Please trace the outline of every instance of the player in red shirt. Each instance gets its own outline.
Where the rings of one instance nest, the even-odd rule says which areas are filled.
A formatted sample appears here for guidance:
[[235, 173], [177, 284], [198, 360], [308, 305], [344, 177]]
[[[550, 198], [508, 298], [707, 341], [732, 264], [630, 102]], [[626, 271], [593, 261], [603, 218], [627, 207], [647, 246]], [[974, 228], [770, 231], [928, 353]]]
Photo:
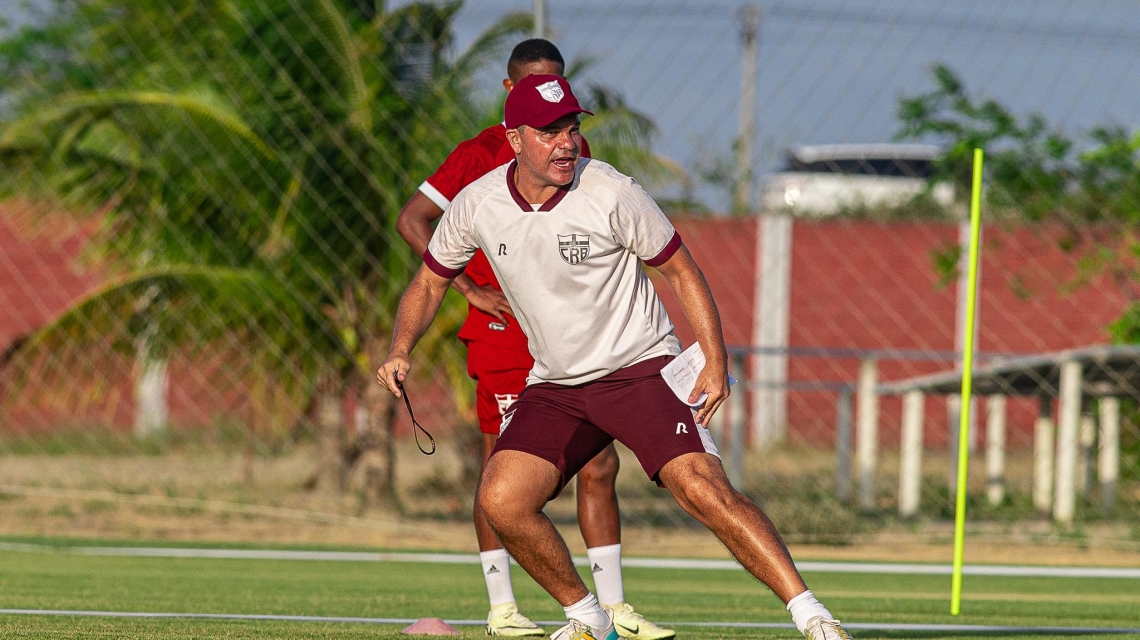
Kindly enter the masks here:
[[[484, 254], [477, 251], [464, 272], [451, 285], [469, 301], [469, 314], [458, 336], [468, 346], [468, 373], [477, 383], [477, 412], [483, 439], [483, 466], [486, 462], [498, 438], [502, 416], [525, 388], [527, 375], [534, 363], [523, 334]], [[623, 637], [647, 640], [664, 640], [676, 634], [647, 620], [624, 601], [620, 561], [620, 521], [614, 485], [620, 462], [612, 443], [577, 474], [578, 517], [600, 601], [613, 612], [616, 631]], [[500, 123], [459, 144], [432, 176], [427, 179], [401, 210], [396, 225], [398, 232], [419, 255], [423, 255], [434, 232], [432, 226], [462, 188], [494, 169], [515, 159], [514, 151], [507, 141], [505, 127]], [[491, 607], [486, 630], [489, 635], [542, 636], [545, 632], [518, 611], [510, 579], [508, 555], [476, 504], [474, 521]], [[531, 39], [518, 44], [511, 53], [503, 86], [509, 92], [520, 79], [533, 74], [563, 75], [565, 63], [557, 47], [544, 39]], [[589, 147], [584, 143], [583, 156], [589, 156]]]

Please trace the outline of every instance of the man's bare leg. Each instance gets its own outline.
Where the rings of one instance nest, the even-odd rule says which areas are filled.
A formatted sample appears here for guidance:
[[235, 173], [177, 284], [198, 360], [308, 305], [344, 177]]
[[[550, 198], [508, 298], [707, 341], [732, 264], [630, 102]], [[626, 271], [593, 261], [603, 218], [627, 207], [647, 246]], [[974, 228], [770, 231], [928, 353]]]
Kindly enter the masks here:
[[559, 471], [551, 463], [528, 453], [512, 450], [504, 450], [491, 457], [484, 471], [478, 494], [477, 501], [488, 522], [504, 546], [521, 567], [561, 605], [569, 606], [588, 596], [589, 592], [576, 571], [566, 544], [550, 520], [542, 510], [554, 493], [559, 483]]
[[592, 459], [577, 475], [577, 513], [581, 532], [587, 547], [591, 548], [619, 544], [621, 539], [621, 527], [618, 502], [615, 485], [620, 463], [615, 447], [612, 443]]
[[[489, 551], [504, 548], [488, 523], [479, 505], [478, 496], [476, 496], [473, 512], [476, 535], [480, 551]], [[482, 457], [478, 482], [481, 484], [483, 474], [498, 437], [496, 434], [482, 433]]]
[[580, 530], [585, 541], [597, 596], [600, 603], [613, 611], [615, 627], [622, 637], [637, 640], [670, 640], [676, 633], [649, 620], [625, 602], [624, 583], [621, 568], [621, 525], [615, 484], [621, 461], [612, 442], [577, 474], [577, 510]]
[[[477, 539], [480, 551], [480, 557], [491, 607], [488, 616], [487, 632], [491, 635], [516, 636], [540, 636], [546, 633], [518, 611], [511, 580], [509, 555], [488, 523], [476, 497], [473, 512]], [[488, 460], [497, 440], [497, 434], [482, 433], [483, 452], [480, 469], [480, 481]]]
[[718, 457], [705, 453], [688, 453], [668, 462], [658, 475], [682, 507], [714, 533], [744, 568], [767, 586], [786, 604], [796, 626], [808, 638], [814, 640], [850, 640], [850, 636], [826, 607], [815, 598], [794, 566], [791, 556], [773, 524], [758, 506], [730, 485]]
[[659, 477], [683, 509], [711, 530], [746, 570], [767, 586], [785, 603], [808, 589], [795, 566], [788, 550], [774, 526], [761, 509], [745, 496], [734, 489], [729, 482], [718, 458], [706, 453], [689, 453], [672, 460], [662, 468]]

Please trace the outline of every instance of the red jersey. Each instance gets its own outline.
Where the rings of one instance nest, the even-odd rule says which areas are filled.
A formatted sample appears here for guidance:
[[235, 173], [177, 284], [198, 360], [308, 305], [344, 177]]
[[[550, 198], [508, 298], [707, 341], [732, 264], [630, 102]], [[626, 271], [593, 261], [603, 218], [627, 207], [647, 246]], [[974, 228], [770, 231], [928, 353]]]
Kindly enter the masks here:
[[[514, 152], [507, 140], [505, 127], [500, 123], [487, 128], [474, 137], [459, 144], [441, 165], [418, 189], [442, 209], [446, 209], [452, 200], [466, 186], [496, 168], [515, 159]], [[501, 347], [527, 352], [527, 339], [516, 321], [512, 320], [505, 326], [494, 317], [468, 304], [468, 316], [458, 335], [463, 342], [477, 341]], [[483, 251], [477, 251], [465, 268], [466, 275], [478, 286], [490, 286], [499, 291], [502, 289]], [[589, 147], [583, 138], [582, 156], [589, 157]]]

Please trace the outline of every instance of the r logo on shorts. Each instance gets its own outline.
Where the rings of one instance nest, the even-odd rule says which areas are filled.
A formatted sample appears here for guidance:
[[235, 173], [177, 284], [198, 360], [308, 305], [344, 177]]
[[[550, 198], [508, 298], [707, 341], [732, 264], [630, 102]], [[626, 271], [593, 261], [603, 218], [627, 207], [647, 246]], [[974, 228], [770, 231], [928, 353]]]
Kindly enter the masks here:
[[[540, 383], [529, 386], [501, 421], [501, 431], [493, 452], [511, 450], [520, 451], [545, 460], [557, 468], [561, 476], [559, 489], [599, 452], [616, 439], [630, 449], [636, 456], [647, 476], [660, 484], [659, 471], [676, 457], [692, 453], [702, 453], [720, 457], [708, 430], [695, 422], [692, 409], [676, 397], [660, 374], [660, 369], [672, 359], [669, 355], [645, 360], [583, 385], [567, 386], [550, 383]], [[507, 423], [515, 426], [506, 430]]]

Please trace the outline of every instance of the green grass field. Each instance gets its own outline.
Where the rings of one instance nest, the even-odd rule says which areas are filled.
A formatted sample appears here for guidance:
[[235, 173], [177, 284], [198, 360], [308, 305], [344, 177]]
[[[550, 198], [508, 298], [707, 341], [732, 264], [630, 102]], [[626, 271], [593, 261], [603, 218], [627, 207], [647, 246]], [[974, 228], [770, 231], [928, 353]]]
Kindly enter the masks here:
[[[478, 565], [408, 563], [112, 557], [0, 551], [0, 608], [295, 615], [388, 618], [442, 617], [448, 619], [478, 619], [485, 615], [484, 591]], [[1081, 627], [1140, 627], [1140, 580], [1116, 579], [966, 577], [962, 616], [948, 615], [948, 576], [904, 576], [825, 573], [805, 575], [811, 587], [844, 622], [868, 622]], [[149, 619], [0, 615], [0, 638], [399, 638], [402, 626], [353, 623], [177, 619]], [[626, 568], [626, 597], [654, 620], [684, 622], [713, 621], [788, 622], [779, 600], [741, 571]], [[561, 620], [561, 609], [516, 567], [515, 588], [522, 609], [536, 620]], [[722, 629], [680, 626], [682, 638], [798, 637], [792, 630]], [[984, 637], [975, 634], [865, 630], [854, 634], [857, 638], [886, 637]], [[459, 627], [464, 636], [482, 636], [481, 627]]]

